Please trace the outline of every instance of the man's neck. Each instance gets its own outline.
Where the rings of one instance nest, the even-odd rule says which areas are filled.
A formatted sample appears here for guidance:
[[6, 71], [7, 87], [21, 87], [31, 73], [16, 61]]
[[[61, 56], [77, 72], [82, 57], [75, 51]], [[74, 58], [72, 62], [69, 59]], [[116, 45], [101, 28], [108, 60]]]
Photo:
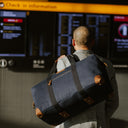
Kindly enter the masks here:
[[76, 45], [75, 50], [89, 50], [89, 48], [85, 46], [77, 46]]

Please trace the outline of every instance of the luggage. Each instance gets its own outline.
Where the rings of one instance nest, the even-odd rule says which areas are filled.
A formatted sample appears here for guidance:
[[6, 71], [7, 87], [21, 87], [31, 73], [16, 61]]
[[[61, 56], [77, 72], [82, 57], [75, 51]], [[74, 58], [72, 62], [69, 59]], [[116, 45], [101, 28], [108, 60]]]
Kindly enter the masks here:
[[[105, 68], [106, 68], [104, 64], [93, 54], [81, 61], [75, 62], [75, 60], [73, 56], [72, 55], [68, 56], [68, 58], [71, 64], [72, 65], [66, 68], [65, 69], [65, 70], [59, 73], [50, 73], [50, 74], [47, 79], [42, 81], [31, 89], [33, 98], [35, 105], [36, 109], [40, 112], [36, 114], [41, 118], [41, 119], [49, 124], [53, 125], [57, 125], [65, 121], [69, 118], [76, 115], [94, 105], [106, 99], [108, 95], [112, 92], [112, 88]], [[52, 70], [56, 70], [54, 66]]]

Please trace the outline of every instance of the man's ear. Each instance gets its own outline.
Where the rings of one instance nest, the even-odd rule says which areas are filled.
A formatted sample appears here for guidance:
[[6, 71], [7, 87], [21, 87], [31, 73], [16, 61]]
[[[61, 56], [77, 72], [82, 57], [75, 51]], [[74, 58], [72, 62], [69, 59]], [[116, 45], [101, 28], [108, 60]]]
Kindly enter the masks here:
[[72, 39], [72, 45], [75, 46], [75, 41], [76, 40]]

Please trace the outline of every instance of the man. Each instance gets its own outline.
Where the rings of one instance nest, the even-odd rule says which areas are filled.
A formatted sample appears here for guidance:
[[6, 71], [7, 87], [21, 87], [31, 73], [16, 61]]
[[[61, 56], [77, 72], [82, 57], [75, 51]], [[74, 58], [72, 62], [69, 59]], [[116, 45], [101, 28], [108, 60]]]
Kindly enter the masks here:
[[[109, 75], [109, 78], [113, 87], [114, 91], [112, 96], [106, 101], [104, 101], [88, 109], [76, 116], [69, 119], [63, 123], [55, 127], [58, 128], [109, 128], [109, 120], [117, 108], [119, 103], [118, 93], [117, 84], [115, 78], [115, 73], [113, 69], [112, 64], [107, 60], [101, 57], [99, 57], [100, 60], [106, 63], [107, 70]], [[73, 33], [73, 37], [72, 44], [75, 50], [76, 51], [72, 54], [76, 54], [79, 58], [81, 60], [87, 57], [92, 54], [94, 53], [90, 50], [91, 42], [88, 41], [90, 35], [89, 31], [86, 27], [82, 26], [79, 26]], [[69, 61], [65, 55], [64, 55], [58, 58], [57, 67], [57, 71], [60, 71], [65, 68], [71, 65]]]

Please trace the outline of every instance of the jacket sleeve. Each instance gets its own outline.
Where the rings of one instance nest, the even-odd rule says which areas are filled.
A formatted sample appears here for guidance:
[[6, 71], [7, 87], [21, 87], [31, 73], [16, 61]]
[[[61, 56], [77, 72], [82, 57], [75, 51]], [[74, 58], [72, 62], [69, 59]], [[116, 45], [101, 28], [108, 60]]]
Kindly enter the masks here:
[[106, 63], [108, 64], [107, 69], [108, 74], [111, 84], [113, 88], [113, 92], [109, 97], [108, 95], [108, 99], [106, 101], [106, 115], [109, 117], [111, 117], [118, 107], [119, 106], [119, 102], [118, 89], [116, 78], [115, 73], [115, 71], [111, 63], [111, 62]]

